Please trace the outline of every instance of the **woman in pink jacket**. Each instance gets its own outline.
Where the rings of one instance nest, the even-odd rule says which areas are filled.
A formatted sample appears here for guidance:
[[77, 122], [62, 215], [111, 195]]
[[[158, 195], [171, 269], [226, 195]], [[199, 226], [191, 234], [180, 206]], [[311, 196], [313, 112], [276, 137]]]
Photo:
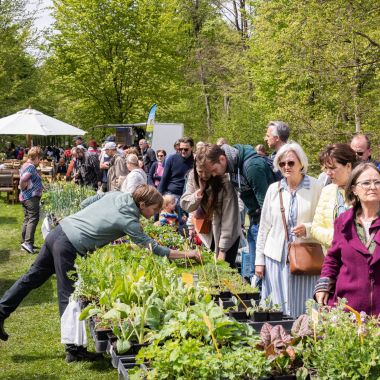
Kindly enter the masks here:
[[346, 187], [346, 199], [351, 203], [353, 207], [339, 216], [336, 220], [334, 230], [334, 236], [331, 248], [329, 249], [323, 265], [321, 276], [315, 288], [315, 298], [319, 303], [332, 306], [336, 303], [338, 298], [346, 298], [348, 305], [359, 311], [363, 311], [372, 315], [380, 315], [380, 184], [380, 172], [373, 163], [362, 163], [354, 169]]

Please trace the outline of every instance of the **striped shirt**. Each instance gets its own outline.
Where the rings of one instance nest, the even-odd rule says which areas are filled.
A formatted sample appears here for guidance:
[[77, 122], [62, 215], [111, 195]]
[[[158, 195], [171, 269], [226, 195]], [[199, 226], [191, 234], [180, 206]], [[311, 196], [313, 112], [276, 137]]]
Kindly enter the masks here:
[[41, 197], [43, 189], [43, 186], [41, 178], [35, 166], [31, 162], [27, 162], [23, 164], [20, 170], [20, 193], [19, 198], [20, 202], [28, 200], [36, 196]]

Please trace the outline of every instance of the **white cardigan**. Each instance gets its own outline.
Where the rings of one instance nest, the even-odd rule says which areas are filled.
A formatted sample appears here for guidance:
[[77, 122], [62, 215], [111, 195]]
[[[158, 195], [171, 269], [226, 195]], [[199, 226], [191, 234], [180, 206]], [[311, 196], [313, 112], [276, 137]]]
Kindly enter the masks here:
[[[266, 194], [262, 209], [257, 241], [256, 248], [256, 258], [255, 265], [265, 265], [265, 256], [280, 262], [282, 255], [283, 247], [286, 239], [285, 234], [280, 207], [280, 201], [278, 187], [278, 182], [270, 185]], [[310, 189], [302, 188], [296, 193], [298, 207], [297, 224], [303, 224], [306, 229], [306, 239], [310, 238], [310, 229], [323, 185], [313, 177], [309, 177], [310, 181]], [[287, 222], [290, 202], [290, 194], [286, 191], [282, 191], [285, 211], [285, 217]]]

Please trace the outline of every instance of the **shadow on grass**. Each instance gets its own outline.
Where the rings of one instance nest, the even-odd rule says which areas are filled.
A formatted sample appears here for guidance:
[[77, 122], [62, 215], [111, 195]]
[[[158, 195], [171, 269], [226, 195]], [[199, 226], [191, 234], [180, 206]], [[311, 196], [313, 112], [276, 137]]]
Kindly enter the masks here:
[[17, 218], [15, 217], [3, 216], [1, 217], [0, 218], [0, 225], [3, 224], [17, 224]]
[[[29, 380], [33, 378], [36, 378], [36, 373], [31, 373], [29, 374], [25, 373], [21, 374], [23, 375], [18, 374], [13, 376], [9, 376], [5, 379], [13, 380], [11, 379], [18, 380]], [[61, 379], [61, 376], [51, 375], [40, 374], [38, 377], [38, 379], [43, 380], [54, 380]]]
[[51, 354], [49, 355], [45, 353], [40, 353], [42, 354], [24, 354], [26, 355], [20, 354], [16, 354], [11, 356], [11, 360], [15, 363], [21, 363], [39, 361], [61, 359], [63, 359], [63, 354], [61, 353]]
[[9, 261], [10, 256], [10, 252], [12, 252], [8, 249], [0, 249], [0, 264]]
[[[31, 306], [48, 302], [54, 302], [56, 297], [54, 291], [52, 281], [55, 281], [55, 277], [51, 278], [40, 287], [31, 291], [28, 295], [22, 302], [21, 306]], [[0, 279], [0, 299], [6, 291], [18, 280], [16, 279]]]

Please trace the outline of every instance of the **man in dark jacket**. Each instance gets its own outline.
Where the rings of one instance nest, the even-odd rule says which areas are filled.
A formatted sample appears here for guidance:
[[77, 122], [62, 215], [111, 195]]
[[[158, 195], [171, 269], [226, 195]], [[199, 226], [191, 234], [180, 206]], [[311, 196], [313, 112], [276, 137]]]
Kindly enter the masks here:
[[177, 200], [177, 208], [176, 210], [181, 221], [183, 212], [179, 205], [179, 200], [184, 191], [185, 181], [185, 176], [193, 167], [194, 162], [193, 149], [194, 143], [192, 138], [185, 137], [180, 140], [179, 153], [173, 154], [168, 157], [165, 162], [164, 170], [158, 190], [162, 194], [171, 194], [175, 196]]
[[72, 153], [75, 160], [74, 168], [75, 172], [74, 179], [75, 182], [81, 185], [90, 186], [97, 190], [101, 186], [102, 174], [100, 170], [100, 163], [97, 155], [88, 154], [83, 146], [78, 146], [75, 148], [73, 148]]
[[148, 174], [153, 163], [154, 162], [156, 161], [156, 157], [155, 152], [152, 148], [150, 148], [146, 140], [142, 138], [139, 142], [139, 146], [144, 166], [144, 171]]
[[220, 147], [215, 144], [207, 144], [197, 152], [197, 162], [204, 163], [205, 169], [213, 176], [224, 175], [227, 171], [230, 175], [230, 179], [236, 190], [240, 193], [240, 197], [247, 209], [250, 220], [250, 224], [247, 237], [249, 246], [250, 258], [250, 277], [254, 275], [254, 270], [256, 247], [256, 242], [259, 225], [261, 209], [264, 201], [265, 195], [270, 184], [275, 181], [274, 175], [270, 166], [266, 160], [255, 152], [252, 146], [239, 144], [232, 146], [225, 144]]

